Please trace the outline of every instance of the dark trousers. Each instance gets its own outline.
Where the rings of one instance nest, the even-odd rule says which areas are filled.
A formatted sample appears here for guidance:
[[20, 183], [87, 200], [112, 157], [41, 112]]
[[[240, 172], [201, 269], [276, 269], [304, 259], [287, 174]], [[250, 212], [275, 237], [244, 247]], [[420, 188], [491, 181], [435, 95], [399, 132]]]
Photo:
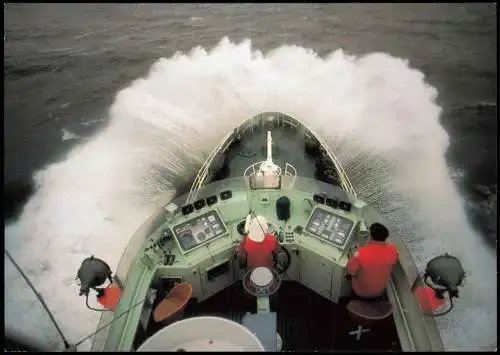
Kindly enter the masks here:
[[387, 300], [387, 296], [385, 290], [381, 295], [377, 296], [370, 296], [370, 297], [358, 295], [353, 291], [350, 296], [350, 301], [353, 300], [359, 300], [369, 302], [378, 302], [385, 301]]
[[341, 305], [345, 308], [349, 303], [350, 301], [357, 300], [368, 302], [379, 302], [386, 301], [388, 300], [387, 295], [385, 289], [382, 294], [378, 296], [369, 297], [363, 296], [357, 294], [353, 291], [347, 296], [344, 297], [339, 300], [339, 305]]

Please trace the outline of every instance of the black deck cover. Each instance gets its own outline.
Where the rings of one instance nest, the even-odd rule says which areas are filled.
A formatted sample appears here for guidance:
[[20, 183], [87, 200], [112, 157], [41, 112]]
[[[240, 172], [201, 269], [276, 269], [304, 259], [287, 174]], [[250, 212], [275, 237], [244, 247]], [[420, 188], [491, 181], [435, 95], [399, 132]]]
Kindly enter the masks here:
[[[371, 326], [369, 332], [363, 332], [358, 341], [355, 334], [348, 333], [357, 330], [358, 325], [348, 317], [344, 301], [337, 305], [296, 282], [288, 281], [282, 283], [280, 289], [271, 299], [271, 311], [276, 312], [278, 321], [277, 328], [283, 342], [282, 351], [389, 351], [401, 351], [395, 326], [392, 317]], [[246, 312], [256, 313], [256, 302], [255, 298], [246, 294], [240, 282], [237, 282], [202, 303], [190, 302], [186, 310], [184, 317], [208, 315], [223, 317], [241, 323]], [[136, 342], [136, 347], [145, 340], [145, 336], [150, 336], [161, 327], [149, 325], [147, 335], [143, 334]]]

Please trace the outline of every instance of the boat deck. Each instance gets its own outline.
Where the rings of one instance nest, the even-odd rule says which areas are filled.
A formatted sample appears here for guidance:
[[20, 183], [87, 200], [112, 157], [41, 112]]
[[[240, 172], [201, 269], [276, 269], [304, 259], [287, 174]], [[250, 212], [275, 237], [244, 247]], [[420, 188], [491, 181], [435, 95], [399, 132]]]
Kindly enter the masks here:
[[[267, 160], [267, 132], [271, 130], [272, 138], [272, 158], [274, 163], [281, 167], [283, 175], [286, 163], [291, 164], [296, 170], [297, 176], [318, 180], [335, 186], [339, 185], [337, 173], [331, 161], [320, 147], [319, 143], [305, 133], [304, 129], [288, 126], [282, 126], [277, 123], [265, 123], [244, 131], [238, 139], [234, 141], [229, 147], [214, 160], [213, 169], [210, 182], [243, 176], [246, 169], [251, 165]], [[262, 114], [263, 121], [272, 113]]]
[[[295, 130], [290, 129], [286, 130], [282, 128], [270, 128], [273, 141], [273, 162], [285, 170], [285, 163], [290, 163], [295, 167], [299, 176], [313, 178], [316, 168], [314, 159], [307, 155], [304, 148], [305, 144], [304, 135]], [[230, 177], [237, 177], [242, 176], [246, 168], [252, 164], [266, 160], [267, 156], [267, 129], [259, 128], [252, 133], [248, 133], [243, 136], [238, 147], [229, 151], [227, 156], [229, 161], [229, 167]]]
[[[275, 296], [271, 297], [271, 311], [277, 313], [277, 328], [283, 342], [282, 351], [330, 351], [334, 350], [353, 351], [401, 351], [395, 326], [392, 317], [384, 321], [380, 321], [367, 332], [363, 332], [359, 341], [349, 333], [359, 327], [349, 319], [344, 304], [335, 304], [320, 296], [297, 282], [288, 281], [283, 283]], [[243, 289], [241, 282], [237, 282], [202, 303], [191, 302], [186, 309], [184, 318], [204, 315], [219, 316], [241, 323], [242, 319], [246, 312], [255, 313], [256, 307], [255, 298], [248, 296]], [[146, 334], [139, 334], [134, 345], [137, 347], [147, 338], [160, 329], [150, 320]]]
[[[361, 333], [361, 338], [349, 333], [358, 330], [358, 324], [352, 321], [347, 313], [345, 301], [335, 304], [295, 281], [284, 281], [276, 294], [271, 297], [271, 311], [277, 313], [277, 330], [282, 340], [282, 351], [400, 351], [401, 348], [393, 318], [390, 317], [371, 326], [369, 331]], [[211, 182], [243, 176], [245, 170], [253, 164], [266, 160], [267, 154], [267, 131], [271, 130], [273, 142], [273, 161], [283, 169], [287, 162], [295, 167], [298, 176], [319, 180], [316, 187], [312, 184], [308, 186], [311, 192], [318, 190], [333, 196], [345, 197], [345, 192], [338, 188], [338, 176], [331, 161], [320, 148], [318, 142], [311, 141], [302, 129], [294, 127], [276, 127], [266, 121], [270, 113], [261, 116], [263, 121], [258, 126], [243, 132], [239, 138], [229, 146], [225, 153], [218, 156], [211, 169]], [[256, 299], [245, 292], [240, 280], [211, 297], [199, 303], [192, 299], [185, 309], [184, 318], [199, 316], [216, 316], [226, 318], [241, 324], [246, 313], [256, 313]], [[133, 344], [135, 349], [162, 327], [150, 319], [145, 332], [140, 325]], [[170, 287], [165, 287], [164, 296]], [[327, 184], [329, 189], [324, 188]]]

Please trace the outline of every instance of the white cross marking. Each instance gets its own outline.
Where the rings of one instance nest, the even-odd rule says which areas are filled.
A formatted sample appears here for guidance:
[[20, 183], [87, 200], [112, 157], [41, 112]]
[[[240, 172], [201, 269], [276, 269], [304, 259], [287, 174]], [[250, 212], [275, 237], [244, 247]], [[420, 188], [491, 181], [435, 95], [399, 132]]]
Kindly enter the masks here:
[[349, 335], [355, 335], [356, 333], [356, 340], [359, 341], [363, 332], [367, 332], [371, 330], [369, 329], [363, 329], [361, 325], [359, 325], [357, 329], [357, 330], [349, 332]]

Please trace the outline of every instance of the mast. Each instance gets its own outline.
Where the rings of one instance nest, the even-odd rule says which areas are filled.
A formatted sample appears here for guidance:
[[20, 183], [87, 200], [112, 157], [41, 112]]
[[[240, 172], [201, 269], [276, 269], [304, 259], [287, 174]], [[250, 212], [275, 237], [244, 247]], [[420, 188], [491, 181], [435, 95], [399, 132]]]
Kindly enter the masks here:
[[267, 156], [266, 161], [262, 162], [259, 169], [259, 173], [266, 176], [275, 176], [280, 175], [280, 168], [273, 162], [272, 157], [272, 138], [271, 131], [267, 131]]
[[272, 140], [271, 131], [268, 131], [267, 134], [267, 158], [266, 160], [268, 165], [273, 164], [272, 157]]

